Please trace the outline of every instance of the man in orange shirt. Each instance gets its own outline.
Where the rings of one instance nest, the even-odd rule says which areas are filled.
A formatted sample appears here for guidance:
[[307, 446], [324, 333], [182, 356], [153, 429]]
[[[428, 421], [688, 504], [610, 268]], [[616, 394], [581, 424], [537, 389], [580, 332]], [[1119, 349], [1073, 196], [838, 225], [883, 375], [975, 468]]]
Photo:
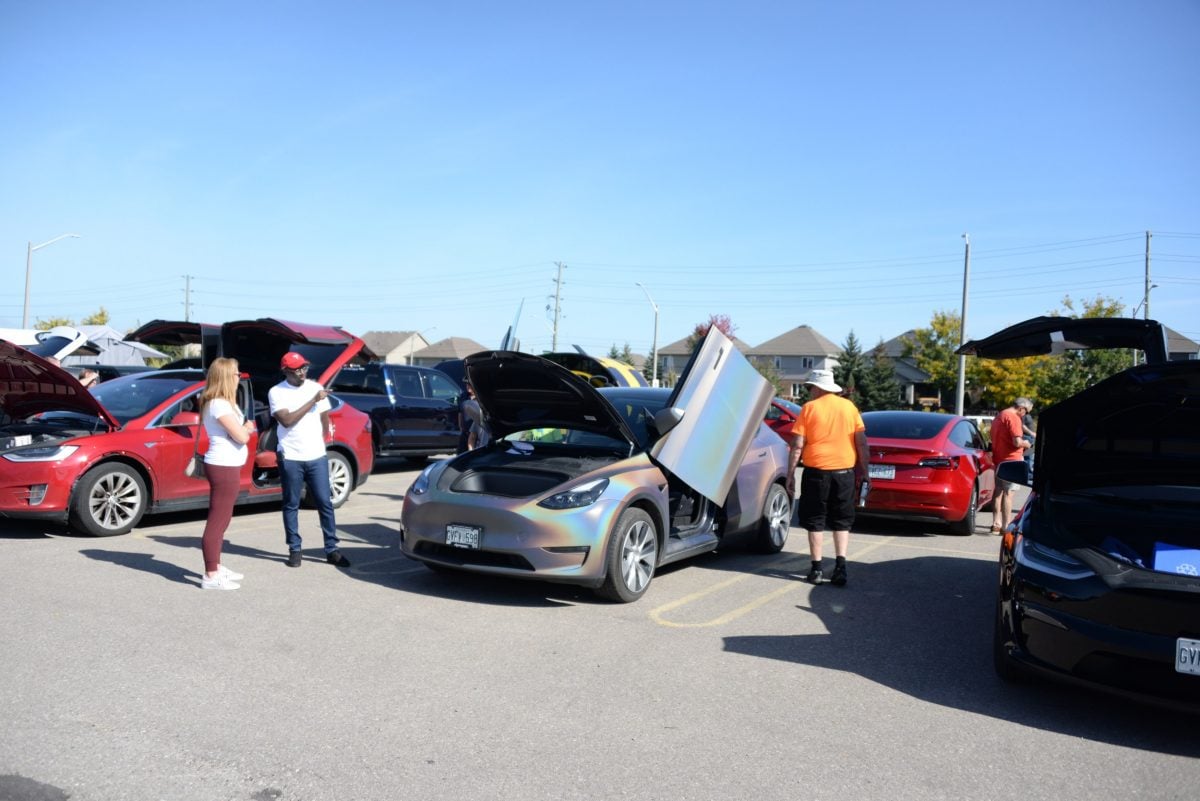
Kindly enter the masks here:
[[806, 580], [815, 584], [820, 583], [823, 575], [822, 558], [824, 531], [832, 531], [836, 563], [829, 583], [843, 587], [847, 582], [845, 558], [848, 546], [849, 530], [854, 521], [857, 483], [866, 477], [869, 455], [864, 423], [855, 405], [847, 399], [840, 397], [841, 387], [834, 382], [831, 370], [812, 370], [806, 384], [812, 397], [803, 407], [792, 428], [787, 485], [788, 492], [794, 495], [795, 471], [799, 464], [803, 464], [800, 499], [800, 523], [808, 532], [812, 565]]
[[[1011, 406], [1001, 411], [992, 421], [990, 432], [993, 460], [996, 465], [1006, 461], [1015, 461], [1024, 459], [1024, 450], [1030, 446], [1030, 441], [1024, 438], [1023, 420], [1032, 412], [1033, 403], [1029, 398], [1018, 397]], [[1011, 519], [1014, 488], [1012, 483], [996, 479], [992, 533], [999, 534], [1006, 528]]]

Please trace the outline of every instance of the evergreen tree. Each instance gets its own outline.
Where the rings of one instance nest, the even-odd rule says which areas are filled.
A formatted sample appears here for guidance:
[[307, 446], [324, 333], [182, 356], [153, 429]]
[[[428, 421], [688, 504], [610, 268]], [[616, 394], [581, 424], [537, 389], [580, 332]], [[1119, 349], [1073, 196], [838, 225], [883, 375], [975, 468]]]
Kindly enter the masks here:
[[860, 411], [885, 410], [902, 408], [901, 391], [899, 382], [896, 376], [894, 361], [886, 355], [882, 339], [866, 358], [866, 369], [863, 376]]
[[842, 387], [844, 396], [852, 401], [861, 408], [862, 388], [864, 377], [867, 371], [867, 363], [856, 335], [851, 330], [842, 346], [843, 351], [839, 357], [839, 365], [833, 369], [835, 382]]

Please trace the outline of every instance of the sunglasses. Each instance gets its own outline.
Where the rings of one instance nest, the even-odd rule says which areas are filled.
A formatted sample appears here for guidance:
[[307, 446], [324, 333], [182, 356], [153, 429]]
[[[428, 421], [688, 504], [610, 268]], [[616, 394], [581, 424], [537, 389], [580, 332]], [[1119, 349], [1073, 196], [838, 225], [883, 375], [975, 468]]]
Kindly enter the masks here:
[[307, 372], [309, 368], [309, 365], [303, 365], [296, 368], [286, 368], [288, 372], [296, 373], [298, 374]]

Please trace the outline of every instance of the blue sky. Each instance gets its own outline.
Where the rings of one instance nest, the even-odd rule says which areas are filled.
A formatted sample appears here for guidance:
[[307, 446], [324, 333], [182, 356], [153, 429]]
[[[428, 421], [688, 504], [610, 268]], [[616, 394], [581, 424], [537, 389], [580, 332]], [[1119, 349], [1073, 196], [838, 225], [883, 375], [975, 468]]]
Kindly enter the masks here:
[[0, 264], [11, 290], [0, 297], [0, 327], [21, 324], [27, 245], [78, 232], [33, 254], [30, 317], [83, 317], [103, 305], [121, 330], [155, 318], [182, 319], [189, 278], [192, 319], [216, 322], [262, 316], [341, 325], [349, 330], [420, 329], [431, 342], [455, 334], [493, 347], [521, 307], [518, 332], [529, 351], [551, 347], [556, 263], [564, 263], [557, 346], [603, 351], [616, 342], [649, 353], [655, 317], [639, 281], [659, 305], [659, 346], [681, 338], [711, 314], [727, 314], [752, 346], [806, 323], [840, 344], [851, 330], [868, 346], [961, 307], [965, 232], [972, 242], [968, 335], [979, 337], [1016, 321], [1103, 294], [1133, 306], [1142, 301], [1146, 231], [1151, 230], [1152, 316], [1200, 341], [1200, 4], [1192, 0], [975, 3], [927, 2], [377, 2], [9, 2], [0, 3], [0, 93], [6, 113], [0, 132]]

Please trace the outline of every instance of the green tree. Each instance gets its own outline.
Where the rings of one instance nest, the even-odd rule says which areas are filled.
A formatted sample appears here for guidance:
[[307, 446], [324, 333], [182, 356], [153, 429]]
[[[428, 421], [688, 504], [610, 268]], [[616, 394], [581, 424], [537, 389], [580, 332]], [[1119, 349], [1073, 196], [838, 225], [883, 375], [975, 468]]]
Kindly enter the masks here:
[[105, 308], [101, 305], [99, 311], [82, 319], [80, 322], [81, 325], [107, 325], [110, 318], [109, 314]]
[[882, 339], [867, 356], [865, 361], [866, 367], [859, 384], [860, 396], [859, 407], [860, 411], [886, 410], [900, 408], [901, 390], [896, 375], [894, 361], [886, 355]]
[[[1034, 389], [1030, 397], [1039, 405], [1052, 405], [1131, 366], [1133, 355], [1129, 350], [1109, 350], [1069, 351], [1059, 355], [1040, 357], [1033, 376]], [[1075, 302], [1067, 295], [1062, 302], [1062, 310], [1050, 314], [1074, 318], [1110, 318], [1123, 316], [1125, 306], [1120, 301], [1102, 296], [1080, 302], [1078, 311]]]
[[762, 376], [773, 386], [775, 394], [781, 396], [785, 394], [786, 390], [785, 382], [779, 372], [775, 368], [772, 360], [764, 357], [750, 357], [749, 361]]
[[939, 391], [944, 405], [955, 396], [957, 385], [958, 357], [954, 352], [961, 342], [961, 315], [946, 311], [935, 311], [929, 327], [915, 329], [911, 338], [906, 340], [904, 355], [913, 359], [917, 367], [930, 375], [930, 381]]
[[833, 369], [834, 379], [843, 389], [843, 394], [861, 408], [861, 390], [863, 379], [867, 369], [867, 363], [856, 335], [851, 330], [842, 346], [842, 352], [838, 358], [839, 364]]
[[618, 349], [615, 343], [611, 345], [608, 353], [608, 357], [627, 364], [633, 365], [634, 355], [628, 342], [626, 342], [622, 349]]
[[75, 324], [72, 319], [65, 317], [51, 317], [44, 319], [39, 319], [34, 323], [34, 328], [40, 330], [44, 330], [59, 326], [74, 326]]

